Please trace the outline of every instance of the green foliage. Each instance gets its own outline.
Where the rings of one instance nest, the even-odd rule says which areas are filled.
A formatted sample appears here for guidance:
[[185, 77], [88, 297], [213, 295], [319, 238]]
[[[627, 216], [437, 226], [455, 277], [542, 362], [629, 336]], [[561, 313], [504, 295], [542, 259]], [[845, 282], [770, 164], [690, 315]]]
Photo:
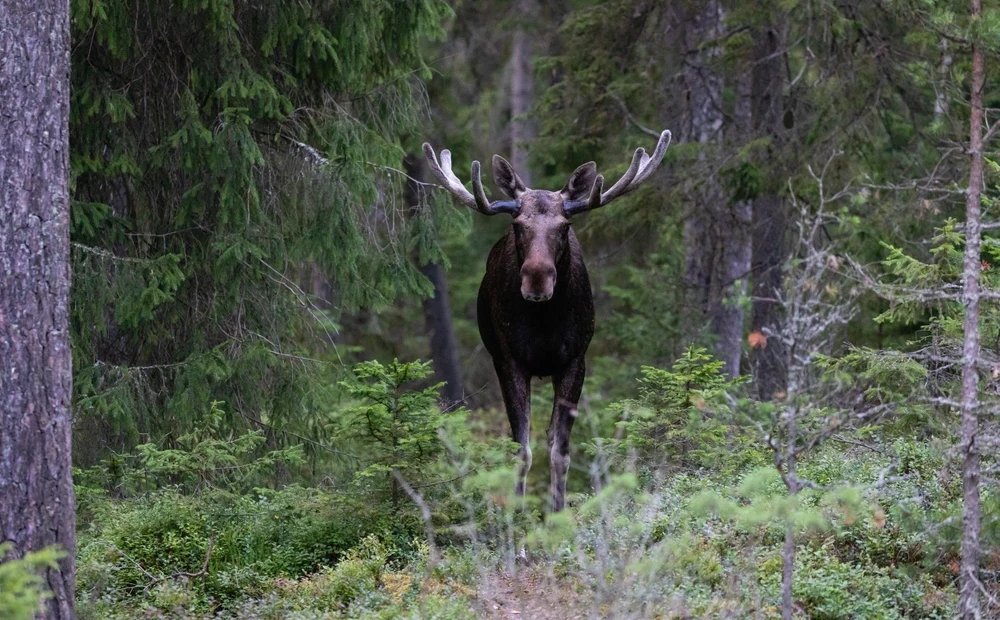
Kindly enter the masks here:
[[164, 448], [153, 442], [138, 445], [134, 454], [108, 456], [101, 464], [84, 471], [75, 472], [76, 482], [90, 487], [114, 489], [117, 496], [129, 496], [169, 486], [189, 492], [196, 492], [211, 488], [232, 492], [244, 492], [265, 481], [280, 467], [296, 467], [304, 463], [302, 446], [294, 445], [275, 450], [266, 450], [266, 439], [261, 431], [235, 432], [225, 418], [220, 402], [212, 402], [208, 414], [188, 432], [181, 435], [173, 443], [176, 448]]
[[[91, 465], [105, 456], [108, 445], [128, 451], [145, 436], [179, 438], [210, 413], [207, 403], [224, 401], [227, 423], [237, 429], [256, 419], [317, 440], [338, 374], [338, 352], [332, 337], [343, 309], [384, 307], [400, 295], [427, 295], [430, 287], [410, 257], [440, 255], [432, 225], [393, 198], [403, 188], [401, 136], [416, 131], [423, 103], [417, 76], [429, 76], [420, 47], [441, 35], [440, 21], [451, 10], [439, 0], [404, 3], [353, 1], [311, 6], [289, 3], [247, 6], [223, 0], [164, 5], [132, 4], [118, 0], [75, 0], [71, 3], [72, 65], [70, 141], [73, 292], [71, 302], [75, 408], [92, 441], [76, 454], [78, 465]], [[311, 286], [300, 287], [303, 275], [316, 271], [332, 287], [338, 307], [321, 310]], [[289, 435], [279, 432], [273, 441], [286, 441]]]
[[[78, 587], [81, 599], [96, 610], [106, 601], [130, 601], [134, 604], [156, 598], [158, 591], [180, 585], [189, 593], [190, 604], [199, 610], [232, 605], [245, 598], [266, 592], [277, 578], [295, 579], [341, 561], [366, 535], [377, 534], [382, 540], [399, 541], [393, 557], [405, 557], [419, 528], [417, 523], [391, 516], [383, 507], [326, 492], [294, 486], [278, 491], [263, 490], [240, 496], [214, 491], [188, 497], [172, 490], [124, 501], [91, 497], [92, 524], [81, 532], [78, 548]], [[207, 555], [209, 559], [206, 575], [193, 579], [183, 575], [199, 573]]]
[[245, 488], [247, 481], [261, 478], [264, 474], [272, 473], [278, 464], [293, 466], [303, 464], [303, 452], [300, 444], [254, 456], [266, 441], [261, 431], [251, 431], [238, 435], [227, 429], [224, 424], [218, 402], [213, 402], [208, 417], [189, 432], [177, 438], [178, 449], [162, 449], [151, 443], [142, 444], [137, 447], [144, 473], [162, 480], [169, 480], [176, 484], [184, 484], [196, 490], [209, 486], [221, 486], [233, 490]]
[[706, 491], [692, 499], [692, 506], [695, 511], [733, 520], [737, 527], [750, 531], [762, 527], [770, 528], [776, 537], [791, 528], [796, 532], [816, 533], [832, 527], [831, 514], [856, 513], [860, 508], [861, 497], [858, 491], [849, 487], [821, 492], [808, 489], [792, 496], [787, 493], [778, 474], [773, 467], [762, 467], [748, 473], [734, 490], [731, 498], [714, 491]]
[[622, 456], [635, 454], [647, 470], [662, 467], [677, 468], [711, 467], [722, 453], [727, 451], [728, 420], [730, 415], [727, 393], [746, 380], [728, 378], [722, 370], [724, 363], [713, 359], [704, 348], [691, 347], [666, 370], [643, 366], [638, 388], [639, 397], [614, 404], [611, 408], [621, 419], [617, 426], [625, 432], [622, 440], [614, 442], [614, 446]]
[[0, 617], [16, 620], [29, 620], [36, 616], [42, 602], [52, 595], [47, 590], [45, 578], [41, 574], [50, 568], [57, 569], [57, 562], [67, 554], [56, 547], [49, 547], [39, 551], [29, 552], [19, 559], [4, 559], [13, 548], [13, 543], [2, 543], [0, 547]]
[[413, 486], [425, 481], [438, 471], [431, 466], [445, 453], [444, 437], [453, 442], [461, 442], [466, 411], [443, 413], [437, 406], [439, 385], [413, 389], [431, 373], [430, 362], [401, 362], [395, 360], [386, 365], [373, 361], [359, 363], [354, 369], [354, 380], [342, 383], [350, 396], [361, 401], [360, 405], [348, 409], [341, 419], [338, 437], [356, 444], [363, 455], [363, 465], [355, 476], [356, 484], [389, 490], [395, 506], [402, 500], [401, 490], [392, 473], [397, 472]]
[[[882, 620], [909, 618], [949, 618], [946, 603], [952, 603], [950, 595], [936, 601], [927, 597], [928, 591], [934, 591], [933, 585], [920, 577], [911, 580], [895, 576], [888, 568], [870, 567], [860, 570], [858, 566], [842, 562], [826, 548], [800, 548], [796, 558], [796, 571], [797, 579], [794, 583], [793, 594], [797, 603], [810, 618], [829, 620], [855, 618], [868, 618]], [[762, 564], [759, 570], [763, 584], [776, 595], [780, 588], [781, 574], [781, 563], [772, 561]]]
[[294, 601], [294, 606], [321, 611], [336, 611], [345, 607], [366, 595], [374, 594], [383, 574], [386, 570], [390, 552], [378, 538], [370, 536], [362, 540], [359, 546], [351, 550], [334, 567], [325, 569], [316, 574], [285, 589], [283, 595]]
[[[957, 595], [948, 561], [937, 555], [942, 546], [927, 540], [930, 524], [941, 518], [925, 507], [939, 502], [937, 480], [922, 480], [909, 468], [906, 475], [885, 482], [885, 468], [902, 459], [904, 451], [924, 459], [921, 469], [932, 473], [938, 465], [932, 445], [913, 439], [899, 441], [884, 454], [865, 450], [845, 452], [836, 447], [823, 447], [800, 464], [801, 474], [824, 484], [841, 483], [830, 491], [808, 490], [791, 499], [773, 467], [741, 467], [734, 485], [732, 475], [716, 468], [678, 474], [640, 486], [634, 474], [602, 476], [597, 492], [577, 503], [569, 512], [547, 520], [526, 538], [538, 562], [555, 575], [545, 587], [581, 593], [569, 614], [586, 615], [591, 609], [610, 617], [641, 617], [649, 609], [676, 616], [705, 617], [779, 616], [782, 549], [786, 524], [792, 519], [799, 531], [794, 599], [813, 618], [949, 618]], [[881, 506], [906, 504], [902, 497], [922, 497], [909, 506], [922, 515], [908, 523]]]
[[[959, 297], [964, 260], [964, 236], [955, 220], [949, 218], [944, 225], [936, 230], [930, 245], [930, 257], [925, 260], [907, 253], [896, 247], [888, 247], [889, 253], [883, 263], [886, 273], [885, 281], [877, 285], [876, 289], [895, 303], [875, 320], [882, 322], [910, 323], [925, 321], [929, 312], [931, 317], [927, 324], [928, 333], [953, 343], [961, 340], [963, 307]], [[994, 266], [1000, 263], [1000, 240], [988, 235], [982, 239], [981, 258], [981, 289], [986, 293], [1000, 290], [1000, 272]], [[985, 342], [992, 342], [997, 336], [997, 320], [1000, 316], [992, 304], [983, 304], [980, 319], [981, 338]], [[948, 293], [949, 297], [938, 293]]]

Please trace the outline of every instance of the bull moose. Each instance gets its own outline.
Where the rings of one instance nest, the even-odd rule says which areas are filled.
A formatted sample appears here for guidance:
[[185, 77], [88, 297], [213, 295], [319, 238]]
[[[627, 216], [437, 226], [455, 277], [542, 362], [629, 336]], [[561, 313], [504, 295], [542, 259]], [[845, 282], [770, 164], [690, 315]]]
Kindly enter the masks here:
[[453, 172], [450, 152], [442, 149], [439, 160], [430, 144], [423, 143], [423, 151], [437, 180], [464, 205], [486, 215], [508, 214], [513, 217], [511, 229], [491, 249], [478, 296], [478, 323], [482, 341], [493, 359], [514, 440], [521, 446], [515, 493], [524, 495], [527, 474], [533, 460], [530, 447], [530, 377], [552, 377], [555, 397], [551, 421], [547, 433], [549, 451], [552, 509], [559, 512], [564, 506], [566, 477], [569, 466], [569, 439], [585, 377], [585, 354], [594, 333], [594, 308], [589, 276], [569, 218], [606, 205], [637, 188], [657, 169], [670, 142], [671, 132], [662, 131], [652, 156], [638, 148], [626, 173], [608, 191], [603, 191], [604, 177], [597, 173], [594, 161], [579, 166], [559, 192], [527, 188], [508, 161], [496, 154], [492, 161], [494, 182], [510, 200], [489, 201], [483, 188], [479, 161], [471, 162], [472, 192], [468, 190]]

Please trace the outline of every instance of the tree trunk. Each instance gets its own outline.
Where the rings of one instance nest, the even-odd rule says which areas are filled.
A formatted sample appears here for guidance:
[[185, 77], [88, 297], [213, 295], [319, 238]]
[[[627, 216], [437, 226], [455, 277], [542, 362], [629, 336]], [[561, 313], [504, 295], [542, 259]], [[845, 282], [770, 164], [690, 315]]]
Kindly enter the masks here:
[[[736, 302], [749, 269], [749, 204], [740, 201], [730, 204], [716, 175], [707, 173], [712, 161], [705, 148], [698, 156], [706, 170], [703, 182], [693, 194], [693, 210], [686, 216], [683, 229], [685, 248], [685, 279], [688, 292], [691, 332], [687, 338], [696, 338], [696, 330], [707, 322], [719, 358], [725, 362], [725, 371], [732, 377], [738, 376], [742, 349], [743, 311]], [[704, 45], [719, 38], [724, 30], [722, 6], [715, 0], [711, 0], [699, 6], [698, 11], [682, 16], [686, 55], [684, 74], [687, 108], [681, 140], [719, 147], [721, 143], [724, 118], [722, 108], [723, 81], [713, 65], [722, 53], [720, 47]]]
[[[753, 207], [752, 200], [731, 200], [723, 212], [724, 221], [722, 228], [726, 233], [721, 253], [719, 278], [722, 288], [718, 301], [711, 309], [711, 332], [717, 335], [717, 355], [725, 363], [725, 371], [732, 377], [739, 376], [745, 319], [743, 306], [738, 301], [746, 295], [752, 260], [751, 230]], [[752, 115], [752, 81], [747, 74], [737, 79], [736, 94], [734, 138], [726, 141], [734, 148], [741, 146], [751, 139], [753, 134]]]
[[759, 33], [754, 55], [753, 86], [753, 116], [757, 135], [771, 137], [768, 154], [760, 164], [767, 180], [764, 192], [755, 198], [753, 208], [752, 239], [752, 256], [753, 292], [751, 331], [755, 336], [751, 359], [758, 398], [769, 401], [786, 390], [788, 372], [785, 348], [780, 338], [781, 328], [780, 298], [782, 294], [787, 216], [784, 202], [778, 191], [783, 178], [778, 155], [782, 140], [784, 73], [783, 69], [784, 27], [780, 24], [774, 24], [767, 30]]
[[[975, 39], [972, 49], [972, 77], [970, 131], [970, 168], [966, 207], [966, 244], [964, 258], [963, 301], [965, 308], [962, 371], [961, 418], [961, 440], [963, 495], [963, 530], [959, 581], [960, 589], [960, 616], [967, 620], [980, 618], [978, 570], [980, 525], [980, 462], [977, 442], [978, 424], [978, 374], [977, 365], [980, 355], [979, 313], [981, 262], [980, 254], [981, 238], [981, 195], [984, 169], [982, 121], [983, 117], [984, 53], [982, 43]], [[981, 13], [981, 0], [972, 0], [971, 11], [974, 21]]]
[[464, 402], [465, 396], [457, 340], [454, 332], [445, 271], [442, 265], [432, 262], [421, 266], [421, 271], [434, 285], [434, 296], [423, 301], [425, 323], [429, 336], [433, 365], [437, 379], [446, 382], [441, 394], [448, 409], [454, 408]]
[[531, 186], [531, 174], [528, 159], [528, 149], [534, 134], [530, 121], [526, 117], [533, 103], [532, 36], [527, 30], [527, 25], [531, 24], [537, 12], [534, 0], [516, 0], [515, 6], [517, 25], [513, 37], [511, 56], [511, 121], [510, 125], [511, 147], [511, 164], [526, 185]]
[[787, 363], [784, 345], [780, 338], [782, 321], [780, 299], [783, 287], [783, 264], [785, 257], [785, 238], [787, 227], [787, 216], [782, 198], [775, 194], [764, 194], [755, 198], [753, 207], [752, 249], [753, 253], [751, 267], [753, 275], [751, 333], [764, 336], [754, 340], [752, 352], [752, 365], [757, 395], [760, 400], [769, 401], [785, 392], [787, 383]]
[[69, 554], [44, 576], [53, 597], [46, 602], [43, 618], [72, 618], [74, 614], [74, 571], [75, 532], [74, 499], [71, 475], [71, 393], [72, 372], [68, 317], [70, 275], [69, 271], [68, 130], [69, 94], [69, 3], [65, 0], [0, 0], [0, 173], [0, 542], [12, 542], [15, 557], [56, 544]]
[[[680, 139], [684, 142], [693, 142], [706, 145], [717, 145], [720, 139], [723, 120], [721, 107], [722, 81], [713, 69], [712, 62], [720, 51], [714, 47], [703, 47], [706, 42], [717, 38], [722, 25], [721, 9], [715, 0], [710, 0], [698, 8], [681, 15], [685, 54], [683, 78], [686, 106]], [[691, 207], [684, 220], [683, 235], [685, 250], [685, 280], [687, 304], [691, 317], [686, 322], [690, 330], [684, 340], [694, 340], [709, 316], [718, 243], [714, 222], [717, 203], [722, 201], [722, 192], [714, 176], [700, 174], [699, 185], [691, 188], [689, 195]], [[708, 148], [703, 148], [698, 153], [699, 166], [708, 166]]]
[[[782, 553], [782, 620], [793, 620], [794, 614], [793, 585], [795, 556], [796, 552], [794, 523], [790, 515], [786, 524], [784, 543]], [[800, 490], [800, 486], [796, 471], [797, 460], [796, 451], [798, 446], [797, 435], [797, 409], [793, 407], [788, 409], [786, 430], [787, 434], [786, 447], [787, 451], [783, 458], [785, 472], [779, 471], [783, 476], [786, 487], [791, 496], [795, 497]]]
[[[423, 301], [423, 310], [430, 347], [430, 352], [436, 380], [446, 382], [440, 394], [447, 409], [453, 408], [465, 401], [464, 386], [457, 342], [453, 328], [447, 283], [443, 266], [437, 263], [431, 262], [420, 266], [421, 272], [432, 282], [434, 289], [433, 296]], [[408, 156], [404, 163], [406, 173], [410, 178], [407, 183], [406, 198], [411, 210], [415, 211], [421, 209], [424, 202], [424, 190], [420, 184], [426, 177], [423, 157]]]

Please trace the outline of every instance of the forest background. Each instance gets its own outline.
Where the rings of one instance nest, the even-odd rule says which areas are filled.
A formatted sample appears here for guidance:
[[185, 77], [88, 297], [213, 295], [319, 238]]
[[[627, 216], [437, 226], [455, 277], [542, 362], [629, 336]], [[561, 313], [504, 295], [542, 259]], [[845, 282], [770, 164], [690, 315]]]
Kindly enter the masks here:
[[[1000, 77], [1000, 4], [926, 0], [605, 1], [441, 0], [242, 3], [220, 0], [168, 3], [72, 0], [69, 134], [73, 467], [77, 511], [76, 608], [80, 617], [599, 617], [974, 618], [1000, 615], [995, 416], [1000, 373], [995, 135]], [[525, 510], [512, 498], [514, 454], [492, 364], [478, 337], [475, 300], [487, 253], [510, 222], [461, 209], [428, 173], [419, 144], [450, 149], [462, 180], [470, 162], [502, 153], [530, 187], [558, 189], [576, 166], [593, 159], [608, 178], [622, 175], [636, 147], [652, 148], [661, 129], [675, 139], [655, 177], [616, 205], [574, 219], [596, 294], [597, 324], [573, 445], [568, 511], [546, 516], [547, 470], [541, 436], [552, 401], [546, 382], [533, 384], [535, 461]], [[36, 575], [68, 566], [55, 550], [0, 564], [0, 616], [33, 615], [47, 587]]]

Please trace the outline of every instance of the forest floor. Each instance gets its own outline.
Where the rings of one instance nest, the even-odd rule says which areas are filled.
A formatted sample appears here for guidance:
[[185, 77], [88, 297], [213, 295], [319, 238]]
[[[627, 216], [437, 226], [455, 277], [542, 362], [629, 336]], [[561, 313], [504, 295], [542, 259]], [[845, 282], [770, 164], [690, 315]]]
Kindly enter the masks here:
[[535, 566], [519, 567], [514, 574], [502, 570], [489, 573], [479, 584], [478, 600], [482, 617], [493, 619], [507, 619], [572, 620], [589, 617], [588, 608], [572, 584], [559, 582], [552, 576], [546, 573], [543, 567]]

